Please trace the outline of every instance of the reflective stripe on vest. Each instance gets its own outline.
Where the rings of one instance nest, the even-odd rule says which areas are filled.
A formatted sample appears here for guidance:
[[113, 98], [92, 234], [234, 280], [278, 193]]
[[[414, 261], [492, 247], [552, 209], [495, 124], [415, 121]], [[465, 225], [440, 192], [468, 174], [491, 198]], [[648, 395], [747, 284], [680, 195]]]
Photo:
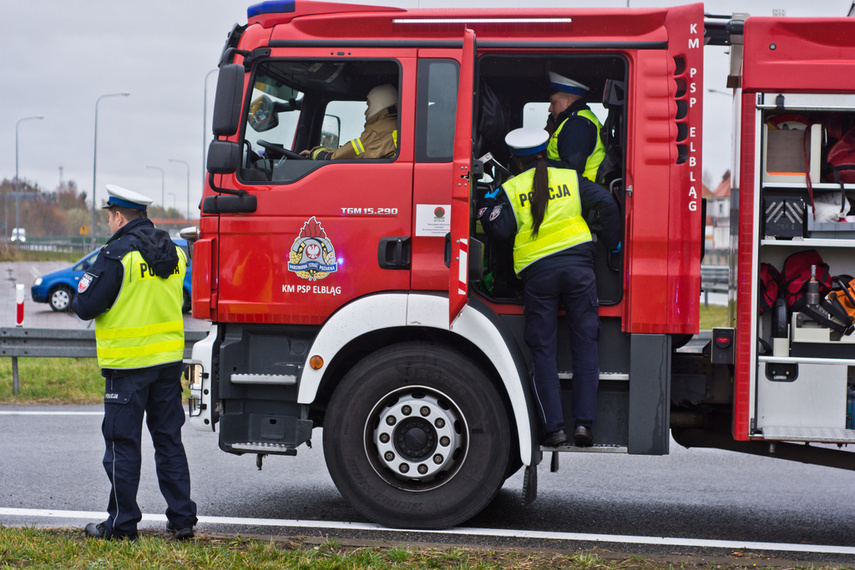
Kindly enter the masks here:
[[[596, 116], [589, 109], [582, 109], [573, 115], [584, 117], [593, 123], [597, 129], [596, 143], [594, 151], [587, 158], [584, 171], [582, 175], [591, 181], [596, 182], [597, 171], [605, 156], [605, 149], [600, 135], [602, 126]], [[561, 161], [558, 149], [558, 136], [569, 118], [568, 116], [556, 129], [550, 138], [547, 149], [547, 159], [555, 161]]]
[[537, 236], [533, 235], [533, 220], [531, 208], [532, 185], [535, 169], [530, 169], [503, 184], [503, 188], [509, 199], [516, 218], [518, 230], [515, 237], [513, 253], [514, 269], [517, 274], [534, 262], [549, 255], [592, 240], [591, 233], [582, 215], [581, 202], [579, 196], [577, 172], [567, 169], [549, 168], [548, 172], [550, 196], [545, 215]]
[[182, 308], [183, 302], [183, 283], [186, 270], [186, 261], [182, 250], [178, 248], [179, 263], [174, 273], [166, 280], [156, 276], [138, 251], [132, 251], [122, 258], [124, 273], [121, 289], [111, 309], [95, 318], [95, 328], [98, 363], [103, 368], [128, 369], [149, 367], [183, 360], [185, 346]]

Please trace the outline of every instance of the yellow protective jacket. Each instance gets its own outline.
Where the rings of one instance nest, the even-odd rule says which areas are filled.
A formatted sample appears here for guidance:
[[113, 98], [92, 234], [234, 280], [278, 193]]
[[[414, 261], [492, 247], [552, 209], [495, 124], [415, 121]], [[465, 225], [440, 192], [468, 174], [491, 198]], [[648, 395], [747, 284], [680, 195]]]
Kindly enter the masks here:
[[576, 170], [549, 167], [548, 174], [549, 200], [545, 215], [536, 237], [533, 232], [533, 218], [531, 209], [532, 185], [535, 169], [527, 170], [503, 184], [503, 189], [512, 207], [518, 228], [514, 241], [513, 251], [514, 269], [517, 274], [533, 263], [540, 259], [569, 248], [592, 240], [592, 235], [583, 217]]
[[158, 277], [137, 249], [130, 251], [121, 260], [124, 271], [121, 290], [111, 309], [95, 317], [95, 328], [98, 363], [102, 368], [123, 369], [144, 368], [183, 360], [184, 353], [183, 284], [186, 269], [186, 261], [183, 251], [176, 246], [179, 262], [172, 274], [167, 278]]
[[398, 119], [396, 107], [389, 107], [380, 111], [366, 121], [363, 133], [356, 139], [351, 140], [334, 151], [321, 147], [317, 147], [311, 151], [311, 158], [317, 160], [367, 158], [365, 159], [393, 158], [397, 155], [398, 145]]
[[547, 159], [554, 161], [560, 161], [565, 160], [560, 156], [559, 141], [559, 137], [568, 120], [575, 116], [582, 117], [592, 123], [596, 128], [596, 137], [595, 148], [587, 158], [582, 175], [589, 180], [597, 183], [597, 174], [599, 167], [605, 156], [605, 148], [600, 135], [602, 126], [594, 113], [587, 108], [583, 108], [573, 113], [568, 117], [562, 120], [551, 136], [547, 148]]

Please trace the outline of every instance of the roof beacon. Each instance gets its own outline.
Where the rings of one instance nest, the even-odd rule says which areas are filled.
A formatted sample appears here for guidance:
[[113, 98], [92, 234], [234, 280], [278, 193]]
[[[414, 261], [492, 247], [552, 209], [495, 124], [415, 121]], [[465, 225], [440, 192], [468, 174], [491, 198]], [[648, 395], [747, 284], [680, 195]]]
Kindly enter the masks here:
[[247, 17], [250, 18], [265, 14], [295, 12], [295, 0], [268, 0], [248, 7], [247, 12]]

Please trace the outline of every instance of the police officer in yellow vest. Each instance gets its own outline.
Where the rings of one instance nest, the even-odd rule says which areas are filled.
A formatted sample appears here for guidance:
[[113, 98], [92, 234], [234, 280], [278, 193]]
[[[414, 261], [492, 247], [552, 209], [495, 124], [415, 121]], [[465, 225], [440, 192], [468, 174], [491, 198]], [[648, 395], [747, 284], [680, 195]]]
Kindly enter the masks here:
[[572, 410], [575, 446], [592, 446], [598, 379], [598, 343], [600, 328], [594, 266], [594, 244], [585, 217], [590, 210], [597, 210], [604, 227], [597, 235], [610, 250], [619, 249], [621, 230], [619, 209], [607, 190], [570, 169], [549, 167], [544, 156], [549, 134], [542, 129], [521, 128], [508, 133], [506, 141], [523, 171], [486, 196], [479, 205], [478, 216], [489, 237], [499, 240], [513, 238], [513, 256], [515, 272], [523, 281], [523, 295], [525, 319], [525, 340], [532, 353], [534, 392], [543, 424], [542, 446], [555, 447], [568, 442], [557, 368], [557, 324], [559, 305], [563, 303], [569, 327], [572, 356]]
[[587, 86], [556, 73], [549, 72], [550, 86], [554, 91], [550, 98], [549, 112], [552, 131], [547, 150], [547, 159], [559, 163], [564, 167], [576, 170], [589, 180], [597, 182], [597, 171], [605, 156], [605, 148], [600, 136], [602, 125], [584, 101], [585, 96], [589, 90]]
[[146, 207], [152, 200], [140, 194], [117, 186], [107, 185], [109, 226], [114, 233], [80, 281], [72, 305], [76, 315], [85, 320], [94, 319], [98, 362], [105, 380], [104, 415], [102, 430], [106, 445], [103, 462], [111, 487], [107, 510], [108, 519], [100, 523], [89, 523], [84, 530], [92, 538], [135, 540], [141, 515], [136, 499], [140, 476], [142, 423], [144, 414], [154, 444], [156, 468], [160, 489], [167, 503], [167, 528], [179, 539], [192, 537], [197, 520], [195, 503], [190, 499], [190, 475], [180, 432], [185, 420], [181, 399], [180, 379], [184, 349], [183, 286], [187, 260], [165, 231], [156, 229], [146, 215]]

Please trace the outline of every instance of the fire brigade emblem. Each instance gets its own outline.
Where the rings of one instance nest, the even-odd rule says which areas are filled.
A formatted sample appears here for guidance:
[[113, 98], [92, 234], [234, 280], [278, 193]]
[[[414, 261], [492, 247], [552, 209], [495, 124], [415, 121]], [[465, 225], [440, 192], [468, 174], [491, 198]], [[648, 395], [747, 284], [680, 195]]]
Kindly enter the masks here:
[[312, 216], [302, 227], [299, 235], [294, 241], [290, 251], [288, 270], [293, 272], [301, 278], [313, 281], [325, 278], [331, 273], [337, 271], [336, 256], [333, 245], [320, 223]]

